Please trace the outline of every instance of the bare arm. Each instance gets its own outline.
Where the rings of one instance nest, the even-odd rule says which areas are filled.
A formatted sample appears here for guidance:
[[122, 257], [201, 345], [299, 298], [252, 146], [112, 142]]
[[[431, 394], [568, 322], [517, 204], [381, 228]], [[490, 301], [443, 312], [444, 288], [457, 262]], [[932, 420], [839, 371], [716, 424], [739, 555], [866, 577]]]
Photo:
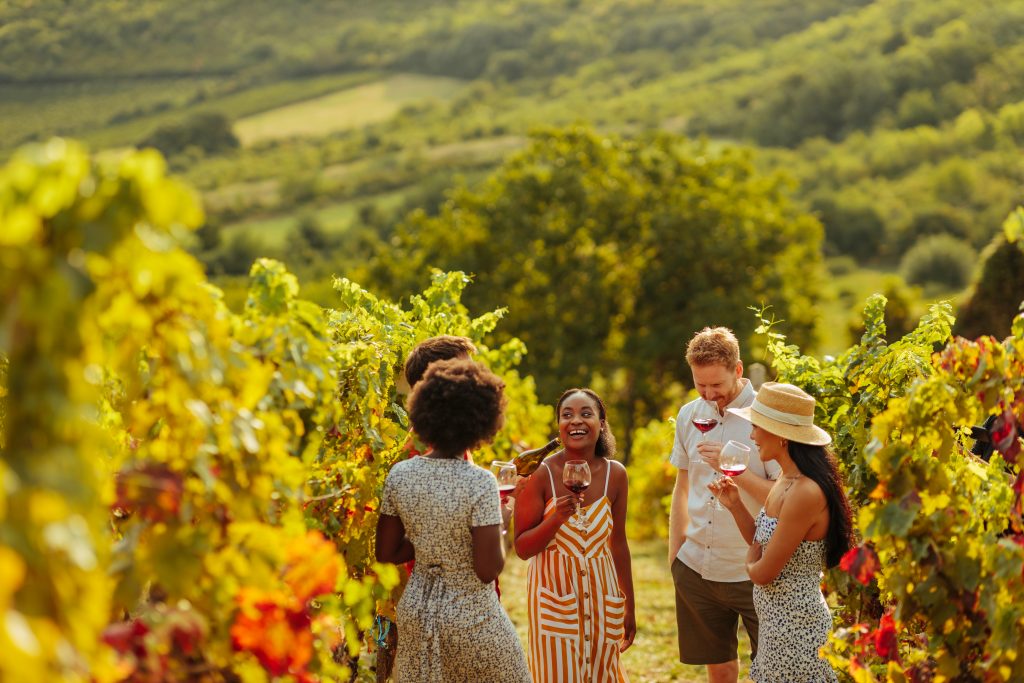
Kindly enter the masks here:
[[474, 570], [479, 579], [486, 584], [495, 580], [503, 568], [505, 561], [504, 548], [501, 537], [501, 525], [488, 525], [471, 528], [472, 547]]
[[406, 533], [401, 517], [385, 514], [379, 514], [375, 542], [375, 557], [378, 562], [398, 564], [410, 561], [415, 559], [414, 548]]
[[[554, 537], [558, 529], [575, 511], [575, 496], [570, 494], [556, 499], [556, 506], [553, 514], [544, 518], [545, 498], [545, 486], [544, 477], [538, 476], [542, 469], [538, 469], [528, 480], [522, 491], [517, 497], [514, 510], [515, 546], [517, 555], [524, 560], [542, 552]], [[540, 468], [547, 467], [543, 463]]]
[[751, 579], [756, 585], [765, 585], [775, 580], [798, 546], [806, 538], [809, 531], [822, 513], [827, 514], [824, 494], [814, 482], [808, 481], [795, 485], [783, 501], [779, 515], [778, 524], [769, 541], [760, 554], [754, 553], [748, 554], [747, 569]]
[[688, 525], [688, 471], [681, 469], [677, 471], [675, 485], [673, 490], [669, 520], [668, 561], [670, 565], [677, 555], [685, 540], [685, 532]]
[[625, 598], [624, 635], [619, 647], [620, 653], [631, 646], [636, 634], [635, 603], [631, 564], [631, 557], [626, 536], [625, 526], [627, 514], [628, 492], [628, 476], [624, 467], [617, 462], [609, 460], [605, 466], [614, 467], [611, 478], [614, 483], [614, 499], [612, 505], [613, 526], [610, 541], [611, 553], [620, 588]]
[[732, 514], [740, 532], [747, 544], [754, 543], [755, 522], [740, 497], [739, 488], [735, 482], [735, 478], [723, 478], [709, 485], [709, 489]]

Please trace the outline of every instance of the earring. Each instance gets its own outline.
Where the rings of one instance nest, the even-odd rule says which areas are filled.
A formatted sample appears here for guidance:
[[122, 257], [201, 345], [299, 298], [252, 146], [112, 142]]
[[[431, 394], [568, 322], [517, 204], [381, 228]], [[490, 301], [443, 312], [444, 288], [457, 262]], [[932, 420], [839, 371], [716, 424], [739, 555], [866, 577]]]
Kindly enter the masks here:
[[780, 445], [784, 448], [788, 447], [786, 446], [788, 445], [786, 440], [781, 438], [780, 439]]

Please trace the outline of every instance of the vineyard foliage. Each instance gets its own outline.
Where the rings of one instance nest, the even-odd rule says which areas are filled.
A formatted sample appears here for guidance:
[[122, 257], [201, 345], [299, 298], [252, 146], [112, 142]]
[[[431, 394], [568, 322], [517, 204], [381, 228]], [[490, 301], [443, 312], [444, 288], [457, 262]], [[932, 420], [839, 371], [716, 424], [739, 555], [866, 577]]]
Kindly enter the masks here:
[[[859, 343], [836, 358], [822, 361], [802, 354], [776, 331], [777, 324], [762, 313], [761, 333], [768, 333], [768, 347], [778, 378], [800, 385], [818, 398], [817, 420], [836, 436], [834, 446], [844, 469], [862, 541], [826, 579], [831, 601], [840, 607], [838, 628], [825, 652], [831, 661], [857, 681], [1010, 681], [1024, 678], [1024, 575], [1024, 530], [1022, 526], [1020, 448], [1015, 432], [1024, 418], [1024, 316], [1018, 316], [1006, 340], [983, 336], [973, 341], [951, 336], [952, 318], [948, 304], [936, 304], [913, 331], [894, 343], [885, 343], [884, 296], [871, 297], [864, 310], [865, 332]], [[982, 424], [989, 415], [1001, 418], [999, 446], [987, 461], [972, 454], [971, 426]]]
[[100, 163], [71, 142], [56, 140], [21, 150], [0, 173], [0, 360], [0, 443], [4, 448], [0, 472], [0, 605], [6, 616], [0, 631], [0, 678], [7, 680], [346, 680], [373, 664], [364, 647], [378, 603], [398, 581], [396, 569], [372, 562], [371, 536], [383, 479], [392, 463], [405, 455], [409, 429], [399, 381], [403, 359], [414, 344], [436, 333], [466, 334], [480, 347], [480, 358], [505, 377], [510, 405], [506, 426], [481, 460], [546, 438], [552, 410], [538, 405], [531, 380], [520, 378], [515, 369], [526, 350], [517, 339], [491, 350], [484, 342], [504, 311], [471, 318], [459, 299], [469, 280], [460, 273], [437, 273], [430, 287], [402, 308], [341, 279], [336, 282], [337, 307], [327, 310], [299, 298], [299, 282], [278, 263], [264, 258], [253, 264], [245, 310], [233, 314], [205, 278], [201, 265], [179, 247], [187, 231], [202, 223], [202, 212], [190, 190], [166, 176], [163, 159], [151, 150]]
[[[494, 443], [475, 454], [482, 462], [546, 440], [553, 429], [552, 410], [538, 403], [533, 381], [516, 370], [527, 348], [515, 337], [492, 349], [486, 344], [505, 311], [472, 317], [461, 301], [469, 280], [464, 274], [435, 272], [430, 287], [401, 306], [342, 278], [334, 282], [336, 305], [328, 310], [300, 298], [298, 280], [277, 261], [262, 258], [252, 266], [246, 305], [234, 313], [180, 244], [204, 218], [192, 191], [167, 176], [162, 157], [151, 151], [98, 160], [68, 141], [56, 140], [20, 150], [0, 173], [0, 611], [0, 678], [5, 680], [132, 681], [169, 680], [365, 680], [374, 661], [370, 626], [398, 580], [396, 568], [373, 563], [371, 541], [382, 482], [392, 463], [406, 456], [409, 437], [400, 367], [413, 344], [438, 333], [464, 334], [476, 342], [480, 359], [505, 377], [509, 402], [506, 424]], [[877, 294], [865, 305], [861, 341], [834, 359], [806, 356], [779, 332], [782, 324], [761, 308], [758, 317], [776, 378], [802, 386], [818, 399], [817, 422], [830, 430], [857, 513], [859, 544], [824, 578], [829, 601], [837, 608], [837, 627], [824, 655], [855, 681], [1013, 681], [1024, 675], [1024, 534], [1019, 439], [1024, 412], [1024, 316], [1017, 316], [1006, 339], [953, 337], [951, 306], [937, 303], [902, 339], [886, 342], [885, 297]], [[672, 422], [653, 421], [633, 433], [631, 538], [663, 535], [674, 472], [664, 461], [671, 446]], [[976, 457], [971, 427], [996, 417], [990, 458]]]

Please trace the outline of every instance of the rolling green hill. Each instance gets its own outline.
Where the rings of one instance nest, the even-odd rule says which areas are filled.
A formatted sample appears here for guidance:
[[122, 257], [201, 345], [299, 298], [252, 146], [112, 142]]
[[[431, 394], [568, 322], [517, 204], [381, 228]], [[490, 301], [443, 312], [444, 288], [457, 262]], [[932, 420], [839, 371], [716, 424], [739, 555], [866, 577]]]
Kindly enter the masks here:
[[[434, 209], [460, 177], [477, 178], [523, 144], [532, 127], [582, 122], [622, 136], [658, 129], [758, 149], [757, 162], [764, 170], [783, 169], [794, 178], [794, 195], [824, 223], [826, 256], [846, 257], [877, 272], [896, 272], [911, 249], [937, 234], [954, 238], [951, 249], [971, 260], [991, 240], [1004, 216], [1020, 201], [1024, 131], [1024, 0], [566, 0], [438, 1], [219, 0], [184, 4], [167, 0], [64, 2], [44, 0], [0, 5], [0, 156], [24, 141], [60, 134], [77, 136], [100, 148], [139, 144], [164, 126], [188, 126], [200, 112], [225, 117], [241, 145], [211, 152], [198, 143], [168, 150], [172, 165], [207, 194], [212, 227], [204, 238], [204, 258], [222, 265], [234, 242], [268, 226], [294, 231], [299, 214], [350, 217], [349, 229], [332, 218], [327, 232], [339, 240], [330, 258], [336, 273], [366, 259], [367, 237], [386, 240], [395, 223], [411, 208]], [[964, 288], [962, 273], [943, 281], [922, 282], [926, 298]], [[284, 244], [278, 231], [268, 241]]]

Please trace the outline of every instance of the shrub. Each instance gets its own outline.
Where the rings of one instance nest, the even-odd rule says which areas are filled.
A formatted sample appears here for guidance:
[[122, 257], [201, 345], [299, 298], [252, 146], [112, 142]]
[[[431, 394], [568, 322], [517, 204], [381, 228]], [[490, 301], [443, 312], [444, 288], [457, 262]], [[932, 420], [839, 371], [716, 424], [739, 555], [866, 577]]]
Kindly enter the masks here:
[[937, 235], [924, 238], [907, 251], [900, 264], [900, 270], [907, 283], [922, 285], [934, 283], [956, 289], [966, 286], [970, 280], [976, 258], [974, 249], [965, 241], [946, 235]]

